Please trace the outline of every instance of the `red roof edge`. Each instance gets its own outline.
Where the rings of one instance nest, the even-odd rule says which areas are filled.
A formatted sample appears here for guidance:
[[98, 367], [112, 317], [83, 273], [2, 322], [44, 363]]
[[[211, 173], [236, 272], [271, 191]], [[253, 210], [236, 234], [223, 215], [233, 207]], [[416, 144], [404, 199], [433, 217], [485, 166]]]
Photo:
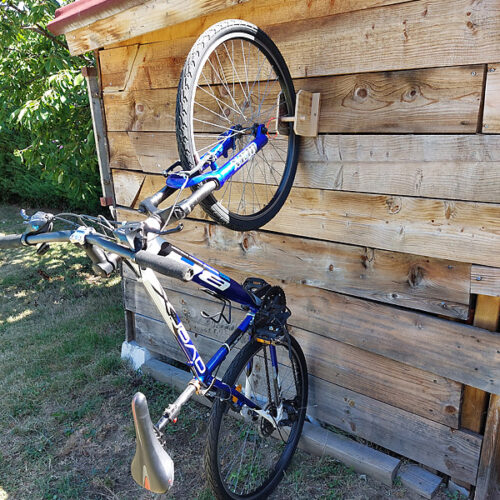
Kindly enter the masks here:
[[77, 21], [82, 21], [86, 18], [97, 15], [101, 12], [117, 6], [123, 3], [123, 0], [76, 0], [76, 1], [60, 8], [55, 11], [55, 19], [48, 24], [47, 27], [54, 35], [59, 35], [65, 33], [65, 29], [68, 25], [76, 22]]

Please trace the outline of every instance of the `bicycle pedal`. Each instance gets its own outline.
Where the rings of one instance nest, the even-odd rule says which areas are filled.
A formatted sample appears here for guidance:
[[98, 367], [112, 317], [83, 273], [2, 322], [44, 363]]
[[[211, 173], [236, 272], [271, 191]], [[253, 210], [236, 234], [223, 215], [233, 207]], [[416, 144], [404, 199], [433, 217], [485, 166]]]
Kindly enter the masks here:
[[157, 436], [157, 432], [151, 420], [146, 397], [139, 392], [134, 395], [132, 402], [132, 410], [136, 434], [136, 452], [131, 465], [131, 471], [133, 479], [142, 487], [154, 493], [164, 493], [168, 491], [173, 484], [174, 476], [174, 464], [170, 456], [164, 449]]

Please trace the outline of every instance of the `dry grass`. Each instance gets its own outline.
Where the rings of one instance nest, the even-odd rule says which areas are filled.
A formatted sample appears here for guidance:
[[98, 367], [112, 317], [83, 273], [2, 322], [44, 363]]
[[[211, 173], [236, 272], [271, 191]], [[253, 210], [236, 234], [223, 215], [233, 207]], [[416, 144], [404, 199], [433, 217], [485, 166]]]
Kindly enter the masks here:
[[[212, 496], [205, 486], [202, 468], [202, 458], [208, 409], [192, 403], [186, 405], [176, 426], [169, 429], [169, 450], [176, 463], [176, 482], [168, 496], [152, 495], [136, 486], [129, 474], [129, 464], [134, 452], [134, 432], [129, 407], [132, 396], [139, 389], [147, 395], [153, 416], [159, 416], [162, 409], [175, 395], [171, 389], [130, 371], [120, 360], [120, 346], [124, 338], [123, 311], [119, 277], [96, 281], [83, 254], [74, 247], [55, 247], [40, 259], [33, 249], [0, 251], [0, 427], [0, 499], [107, 499], [188, 498], [209, 500]], [[274, 499], [353, 499], [415, 498], [401, 487], [388, 488], [360, 475], [331, 459], [320, 459], [298, 451]], [[0, 233], [20, 232], [22, 228], [16, 207], [0, 206]]]

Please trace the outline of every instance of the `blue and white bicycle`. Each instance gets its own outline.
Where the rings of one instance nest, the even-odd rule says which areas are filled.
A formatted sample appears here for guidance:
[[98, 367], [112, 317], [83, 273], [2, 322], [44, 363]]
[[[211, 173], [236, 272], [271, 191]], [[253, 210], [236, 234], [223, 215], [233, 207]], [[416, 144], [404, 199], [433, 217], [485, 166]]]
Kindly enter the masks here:
[[[180, 79], [176, 111], [176, 130], [180, 160], [165, 171], [166, 183], [164, 188], [140, 204], [140, 211], [149, 217], [143, 222], [123, 223], [83, 215], [38, 213], [27, 219], [28, 228], [23, 234], [0, 237], [0, 248], [37, 244], [39, 253], [46, 251], [51, 242], [69, 242], [83, 247], [93, 262], [94, 271], [109, 276], [121, 263], [130, 267], [144, 286], [186, 356], [193, 378], [181, 395], [167, 407], [155, 426], [151, 421], [145, 396], [139, 392], [133, 398], [132, 407], [136, 433], [136, 453], [131, 466], [133, 477], [140, 485], [154, 492], [166, 492], [174, 481], [174, 464], [165, 449], [164, 427], [176, 419], [183, 405], [196, 393], [204, 395], [213, 401], [208, 430], [205, 463], [207, 477], [217, 498], [254, 499], [267, 497], [279, 483], [296, 449], [306, 414], [308, 387], [306, 360], [298, 343], [288, 332], [286, 323], [290, 314], [283, 289], [251, 277], [241, 284], [169, 243], [164, 237], [183, 228], [181, 222], [199, 203], [215, 221], [235, 230], [253, 230], [268, 222], [279, 210], [287, 198], [295, 175], [298, 153], [298, 141], [289, 118], [294, 116], [295, 93], [290, 75], [282, 56], [268, 36], [256, 27], [243, 21], [231, 20], [215, 24], [199, 38], [188, 56]], [[209, 360], [203, 360], [168, 298], [154, 272], [198, 285], [222, 304], [221, 313], [211, 318], [217, 322], [225, 319], [224, 307], [233, 302], [247, 313], [243, 320]], [[239, 350], [222, 378], [217, 376], [218, 369], [232, 350]], [[165, 208], [158, 208], [170, 196], [175, 201]], [[54, 224], [71, 225], [70, 229], [54, 230]], [[194, 191], [186, 198], [180, 199], [185, 187]], [[271, 122], [275, 130], [270, 134]]]

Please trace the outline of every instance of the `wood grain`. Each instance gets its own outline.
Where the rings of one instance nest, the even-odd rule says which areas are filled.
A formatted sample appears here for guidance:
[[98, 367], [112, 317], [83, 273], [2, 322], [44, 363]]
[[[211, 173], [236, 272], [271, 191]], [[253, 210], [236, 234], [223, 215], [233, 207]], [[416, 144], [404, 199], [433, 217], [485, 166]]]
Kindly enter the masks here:
[[488, 65], [488, 68], [486, 76], [486, 84], [484, 100], [484, 108], [482, 130], [485, 133], [500, 133], [500, 63]]
[[[398, 196], [377, 195], [299, 188], [293, 188], [281, 211], [264, 228], [272, 231], [300, 236], [426, 256], [500, 267], [500, 205], [457, 201], [447, 201]], [[152, 183], [137, 193], [140, 200], [164, 186], [164, 177], [147, 175]], [[232, 201], [239, 200], [240, 185], [232, 182]], [[199, 208], [192, 213], [195, 218], [206, 218], [205, 213]], [[130, 172], [114, 170], [113, 175], [126, 177]], [[256, 190], [262, 200], [267, 194], [259, 191], [260, 187], [256, 185]]]
[[312, 415], [322, 421], [328, 422], [345, 431], [356, 435], [416, 461], [450, 475], [456, 475], [471, 483], [475, 482], [481, 443], [479, 436], [445, 426], [346, 389], [316, 378], [310, 385], [310, 397], [314, 400], [319, 400], [323, 403], [310, 409]]
[[471, 268], [471, 293], [491, 296], [496, 297], [500, 297], [500, 268], [496, 268], [474, 265]]
[[249, 0], [170, 0], [166, 2], [162, 0], [149, 0], [108, 17], [97, 20], [90, 24], [65, 33], [71, 55], [78, 55], [107, 45], [125, 40], [156, 30], [223, 9]]
[[[500, 136], [470, 135], [322, 135], [315, 139], [302, 139], [297, 172], [294, 182], [295, 187], [304, 187], [374, 193], [500, 203]], [[160, 173], [178, 159], [177, 143], [174, 132], [107, 132], [110, 151], [110, 164], [112, 168], [135, 170], [151, 173]], [[266, 157], [277, 167], [272, 148], [266, 148]], [[257, 171], [256, 182], [262, 182], [261, 177]]]
[[[319, 133], [356, 133], [360, 132], [457, 133], [475, 132], [477, 127], [484, 66], [471, 66], [350, 75], [294, 80], [295, 88], [321, 93]], [[109, 131], [175, 131], [174, 106], [177, 90], [178, 78], [174, 78], [169, 84], [175, 88], [151, 88], [151, 72], [147, 71], [147, 80], [140, 90], [106, 93], [104, 99]], [[227, 123], [204, 108], [213, 109], [214, 102], [208, 93], [198, 92], [196, 99], [201, 103], [197, 110], [197, 118], [225, 127]], [[226, 116], [231, 120], [232, 110], [231, 102], [214, 75], [211, 88], [227, 106]], [[276, 92], [268, 91], [262, 109], [268, 109], [271, 118], [280, 86], [275, 84]], [[198, 131], [219, 132], [217, 128], [198, 123]], [[173, 75], [180, 73], [180, 68], [173, 69], [162, 67], [161, 74]], [[242, 89], [239, 99], [237, 86], [235, 99], [239, 102], [246, 99]], [[258, 70], [265, 77], [267, 70], [259, 65]]]
[[272, 280], [284, 280], [290, 283], [303, 284], [406, 307], [464, 319], [468, 317], [470, 265], [444, 260], [313, 240], [305, 240], [290, 236], [261, 232], [238, 233], [219, 226], [193, 221], [186, 225], [183, 232], [172, 236], [169, 240], [191, 254], [201, 256], [212, 265], [243, 271], [250, 275], [263, 276]]
[[286, 23], [294, 20], [307, 19], [378, 7], [416, 0], [334, 0], [309, 0], [305, 2], [301, 0], [253, 0], [244, 4], [235, 5], [229, 9], [226, 9], [159, 30], [116, 44], [117, 46], [133, 43], [149, 44], [160, 41], [181, 39], [185, 37], [197, 37], [209, 27], [217, 22], [227, 19], [242, 19], [256, 24], [261, 27], [274, 24]]
[[[465, 386], [464, 388], [463, 405], [461, 417], [461, 424], [464, 428], [481, 433], [483, 432], [488, 408], [489, 394], [479, 389], [473, 387]], [[496, 331], [499, 323], [500, 303], [500, 297], [495, 297], [480, 295], [477, 298], [474, 320], [474, 326], [492, 331]]]
[[[470, 0], [431, 0], [424, 3], [415, 1], [371, 9], [320, 17], [311, 22], [308, 14], [301, 21], [289, 7], [290, 2], [283, 2], [272, 15], [288, 21], [280, 24], [268, 23], [257, 14], [254, 21], [268, 33], [282, 52], [294, 78], [435, 67], [443, 67], [494, 62], [498, 60], [498, 47], [500, 28], [500, 7], [495, 0], [485, 0], [471, 5]], [[144, 38], [131, 39], [128, 44], [153, 42], [166, 43], [172, 40], [187, 47], [181, 57], [184, 58], [198, 35], [211, 24], [210, 20], [199, 18], [192, 24], [193, 28], [181, 31], [180, 27], [170, 32], [160, 31]], [[237, 12], [233, 9], [226, 12], [231, 18]], [[318, 50], [318, 47], [331, 47], [331, 50]], [[310, 5], [297, 0], [295, 4]], [[247, 20], [252, 21], [252, 16], [244, 16]]]
[[[461, 394], [461, 384], [449, 380], [342, 343], [293, 327], [293, 334], [300, 343], [308, 361], [309, 372], [317, 377], [404, 409], [457, 429]], [[217, 312], [218, 304], [206, 302], [198, 293], [188, 295], [166, 289], [170, 299], [188, 330], [212, 339], [217, 342], [224, 342], [231, 332], [230, 328], [226, 326], [218, 332], [212, 323], [198, 316], [201, 309]], [[141, 284], [127, 277], [124, 282], [125, 300], [125, 308], [158, 321], [162, 318], [151, 304]], [[208, 341], [203, 340], [200, 345], [208, 349], [200, 351], [203, 356], [208, 358], [216, 351]], [[169, 334], [161, 341], [169, 345], [169, 350], [177, 347], [176, 342]], [[233, 329], [238, 324], [233, 322]], [[182, 360], [182, 352], [178, 355]]]
[[[456, 381], [480, 388], [493, 393], [500, 391], [500, 369], [498, 361], [500, 357], [500, 336], [483, 329], [433, 317], [427, 314], [411, 312], [380, 304], [319, 289], [312, 295], [307, 287], [290, 284], [283, 284], [288, 297], [287, 301], [293, 313], [290, 320], [291, 325], [365, 350]], [[173, 280], [161, 277], [162, 284], [175, 291], [186, 294], [186, 287], [181, 287]], [[246, 273], [233, 273], [223, 268], [218, 268], [223, 272], [227, 272], [235, 279], [245, 279]]]
[[499, 395], [493, 394], [490, 401], [482, 450], [479, 465], [477, 479], [477, 485], [475, 494], [475, 498], [483, 500], [497, 500], [500, 496], [500, 399]]
[[[477, 478], [476, 499], [494, 500], [500, 496], [500, 400], [499, 392], [495, 391], [490, 397], [484, 435], [483, 447], [482, 448]], [[485, 297], [479, 296], [481, 309], [478, 316], [478, 321], [484, 328], [488, 328], [494, 331], [498, 328], [500, 309], [500, 297]]]

